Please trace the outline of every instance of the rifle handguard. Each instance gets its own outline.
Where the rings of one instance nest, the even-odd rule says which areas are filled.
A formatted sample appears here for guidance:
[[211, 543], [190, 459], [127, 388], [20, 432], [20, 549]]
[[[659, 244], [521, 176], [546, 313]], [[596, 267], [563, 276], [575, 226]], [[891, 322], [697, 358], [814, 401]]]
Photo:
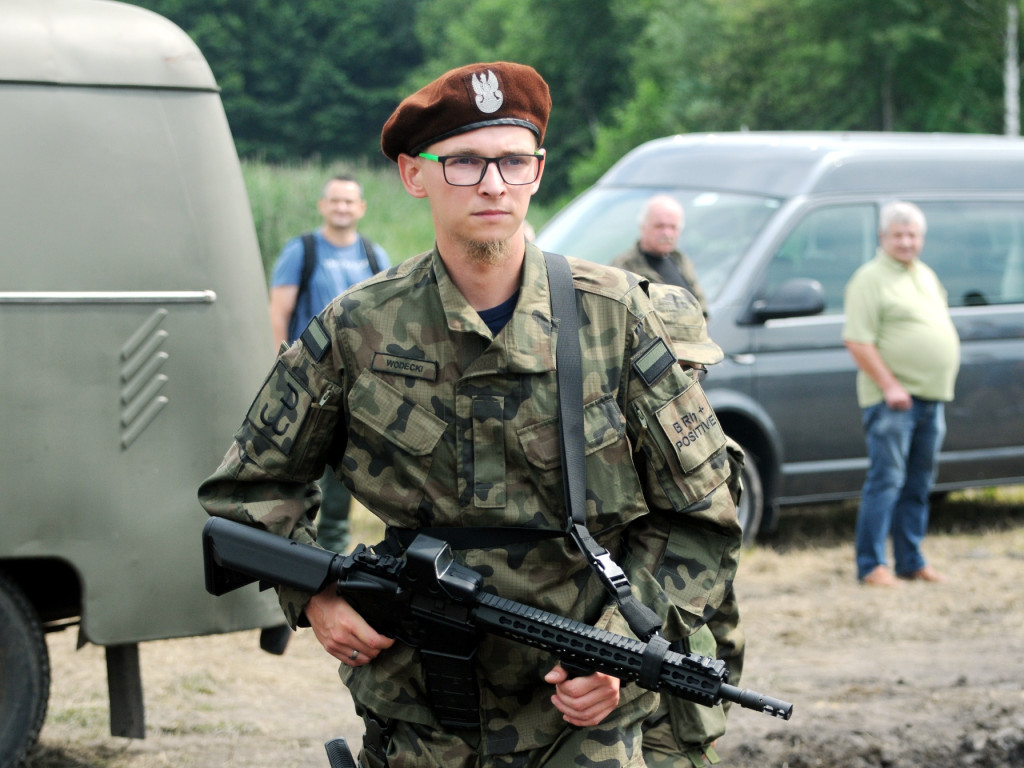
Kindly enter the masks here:
[[480, 574], [454, 561], [449, 544], [420, 533], [401, 556], [379, 554], [361, 544], [347, 557], [222, 518], [211, 518], [204, 527], [203, 540], [207, 590], [216, 596], [257, 580], [316, 594], [331, 581], [375, 629], [419, 648], [423, 643], [423, 626], [429, 626], [431, 634], [446, 630], [464, 634], [486, 632], [547, 651], [576, 668], [599, 671], [648, 688], [710, 706], [724, 700], [786, 720], [791, 717], [793, 704], [729, 685], [725, 662], [696, 654], [671, 652], [665, 639], [656, 634], [649, 643], [619, 635], [482, 591]]

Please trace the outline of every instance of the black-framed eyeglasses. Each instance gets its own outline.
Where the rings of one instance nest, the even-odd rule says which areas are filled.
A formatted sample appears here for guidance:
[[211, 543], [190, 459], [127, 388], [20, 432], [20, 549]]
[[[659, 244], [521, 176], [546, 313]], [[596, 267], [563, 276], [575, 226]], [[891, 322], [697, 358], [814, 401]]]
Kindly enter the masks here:
[[524, 185], [534, 183], [539, 175], [543, 152], [537, 152], [532, 154], [513, 154], [500, 157], [485, 157], [466, 155], [439, 156], [427, 153], [419, 153], [419, 157], [441, 163], [446, 183], [455, 186], [475, 186], [483, 180], [489, 164], [494, 163], [497, 167], [501, 178], [509, 185]]

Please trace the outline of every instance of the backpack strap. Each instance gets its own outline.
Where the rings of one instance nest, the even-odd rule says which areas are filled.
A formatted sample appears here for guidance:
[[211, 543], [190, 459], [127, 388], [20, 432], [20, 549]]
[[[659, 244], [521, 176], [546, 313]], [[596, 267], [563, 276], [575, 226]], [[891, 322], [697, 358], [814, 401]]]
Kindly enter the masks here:
[[315, 237], [313, 232], [307, 232], [300, 237], [303, 244], [303, 264], [300, 277], [299, 290], [299, 296], [307, 291], [309, 282], [316, 265], [316, 244]]
[[372, 274], [376, 274], [381, 271], [376, 255], [376, 247], [374, 243], [364, 236], [360, 235], [362, 246], [372, 273]]
[[[299, 294], [303, 293], [308, 289], [308, 284], [316, 265], [316, 244], [314, 232], [308, 232], [301, 236], [303, 247], [303, 265], [300, 278], [299, 289]], [[360, 235], [360, 240], [372, 274], [382, 271], [377, 258], [375, 243], [364, 236]]]

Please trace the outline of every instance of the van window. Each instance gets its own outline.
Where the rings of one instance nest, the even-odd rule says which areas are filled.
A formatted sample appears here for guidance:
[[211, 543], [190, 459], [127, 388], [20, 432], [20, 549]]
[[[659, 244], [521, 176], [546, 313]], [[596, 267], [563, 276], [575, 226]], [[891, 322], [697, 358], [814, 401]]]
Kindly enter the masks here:
[[925, 244], [920, 258], [934, 269], [948, 293], [948, 302], [951, 307], [1004, 304], [1024, 302], [1024, 204], [1017, 202], [944, 202], [919, 204], [927, 219]]
[[678, 188], [667, 190], [651, 188], [597, 188], [580, 198], [546, 225], [538, 236], [537, 243], [541, 248], [605, 264], [637, 242], [640, 210], [652, 195], [668, 192], [683, 205], [685, 219], [679, 247], [693, 262], [704, 292], [709, 301], [714, 299], [761, 230], [780, 207], [780, 201], [774, 198], [743, 194]]
[[811, 278], [821, 283], [825, 298], [825, 314], [838, 314], [843, 312], [843, 296], [846, 283], [858, 267], [872, 258], [877, 247], [876, 222], [876, 208], [869, 204], [824, 207], [813, 210], [800, 221], [787, 237], [768, 265], [762, 296], [768, 297], [783, 283], [792, 278]]

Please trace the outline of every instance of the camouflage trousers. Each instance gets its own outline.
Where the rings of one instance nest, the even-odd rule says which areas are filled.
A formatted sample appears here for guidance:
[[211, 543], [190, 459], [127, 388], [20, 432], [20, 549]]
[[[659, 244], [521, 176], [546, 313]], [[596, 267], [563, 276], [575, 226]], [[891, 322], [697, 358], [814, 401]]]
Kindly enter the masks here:
[[[663, 695], [658, 711], [648, 722], [643, 735], [643, 752], [647, 768], [704, 768], [709, 765], [717, 765], [721, 760], [711, 744], [690, 743], [679, 737], [673, 726], [679, 727], [679, 721], [693, 718], [695, 714], [699, 717], [697, 710], [704, 709], [695, 704], [683, 701], [676, 702]], [[715, 717], [709, 709], [708, 716]]]
[[350, 527], [349, 518], [351, 502], [351, 494], [347, 487], [338, 479], [331, 468], [327, 467], [323, 475], [318, 481], [322, 494], [321, 507], [316, 521], [317, 529], [317, 543], [328, 550], [339, 553], [348, 552]]
[[[719, 763], [719, 758], [712, 745], [726, 731], [726, 713], [721, 703], [709, 708], [680, 698], [664, 695], [660, 699], [658, 710], [644, 723], [643, 750], [647, 768], [701, 768]], [[685, 640], [683, 650], [714, 658], [716, 654], [716, 637], [709, 626], [704, 626]], [[730, 621], [724, 621], [726, 628], [731, 627]]]
[[[566, 727], [554, 744], [542, 749], [499, 755], [482, 755], [479, 750], [479, 735], [436, 730], [424, 725], [402, 721], [389, 721], [390, 733], [386, 742], [386, 761], [364, 749], [360, 752], [359, 763], [362, 768], [570, 768], [574, 766], [585, 768], [602, 765], [630, 768], [645, 768], [641, 745], [641, 726], [644, 714], [649, 713], [653, 694], [646, 694], [619, 707], [600, 724], [591, 728]], [[377, 725], [362, 713], [369, 733]]]

